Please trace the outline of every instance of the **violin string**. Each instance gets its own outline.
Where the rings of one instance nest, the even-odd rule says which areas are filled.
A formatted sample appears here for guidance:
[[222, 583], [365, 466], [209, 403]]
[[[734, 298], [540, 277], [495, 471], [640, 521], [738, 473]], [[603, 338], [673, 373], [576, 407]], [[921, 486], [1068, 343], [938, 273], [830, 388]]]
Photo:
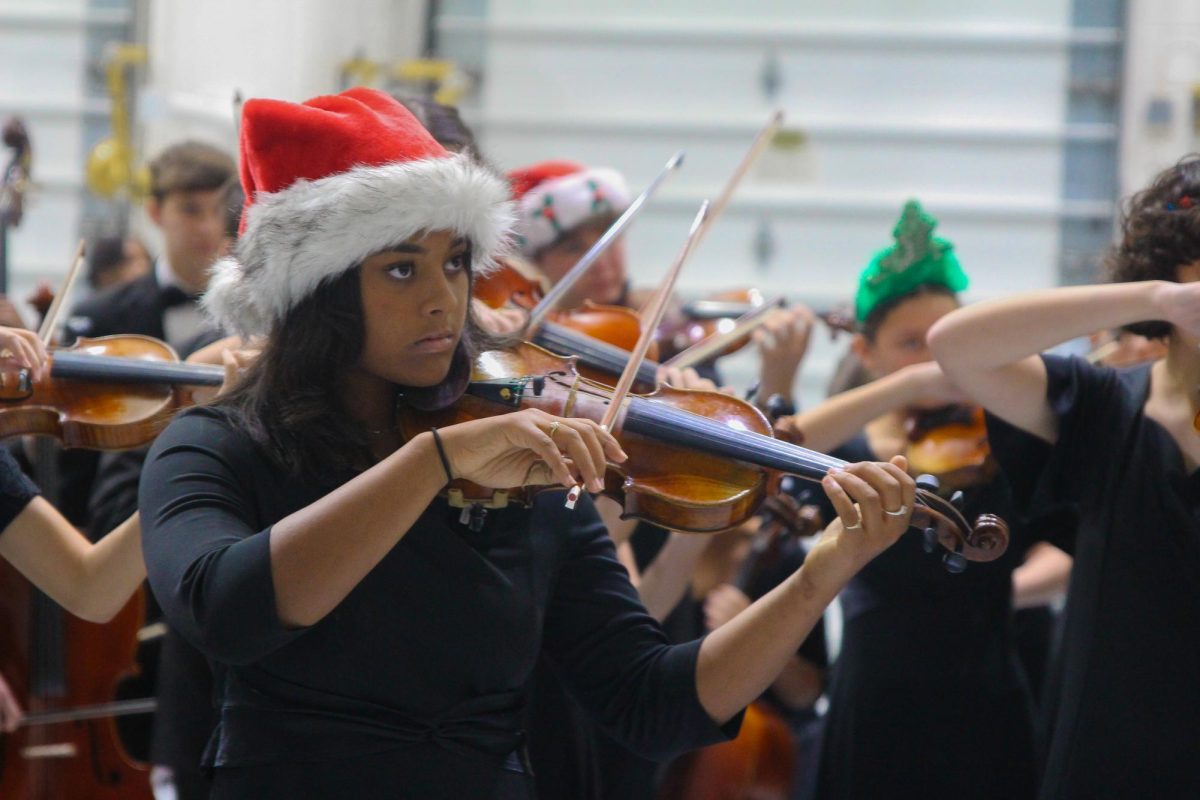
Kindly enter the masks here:
[[[588, 336], [546, 323], [535, 338], [552, 350], [565, 353], [574, 353], [579, 355], [584, 363], [590, 363], [596, 367], [619, 375], [627, 362], [629, 354], [622, 349], [604, 342], [597, 341]], [[656, 377], [658, 364], [648, 361], [643, 363], [639, 369], [639, 378], [642, 382], [653, 383]]]

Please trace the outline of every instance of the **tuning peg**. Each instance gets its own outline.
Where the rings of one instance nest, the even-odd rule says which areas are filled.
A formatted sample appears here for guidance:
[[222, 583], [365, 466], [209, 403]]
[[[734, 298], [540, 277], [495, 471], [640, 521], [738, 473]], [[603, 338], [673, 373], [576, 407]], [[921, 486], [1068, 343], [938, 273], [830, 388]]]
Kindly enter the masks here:
[[961, 574], [967, 567], [967, 559], [961, 553], [953, 552], [947, 552], [943, 557], [943, 563], [947, 571], [953, 574]]
[[932, 554], [936, 549], [938, 542], [937, 532], [935, 528], [930, 527], [923, 530], [923, 548], [926, 553]]
[[965, 504], [965, 498], [964, 493], [960, 490], [954, 492], [950, 499], [951, 504], [959, 511], [963, 511]]
[[928, 474], [921, 474], [914, 480], [917, 488], [936, 494], [940, 488], [940, 481], [934, 475]]

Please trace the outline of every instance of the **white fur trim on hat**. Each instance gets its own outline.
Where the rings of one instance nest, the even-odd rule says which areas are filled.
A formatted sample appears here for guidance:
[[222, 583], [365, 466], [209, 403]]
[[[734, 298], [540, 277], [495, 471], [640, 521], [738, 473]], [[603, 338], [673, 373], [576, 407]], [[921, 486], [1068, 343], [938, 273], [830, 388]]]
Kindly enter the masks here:
[[236, 256], [217, 261], [203, 303], [206, 312], [226, 330], [246, 335], [267, 334], [292, 308], [315, 290], [319, 284], [361, 263], [364, 259], [421, 232], [447, 230], [465, 236], [472, 244], [473, 271], [486, 273], [508, 246], [513, 210], [505, 181], [464, 154], [445, 157], [356, 168], [314, 181], [300, 180], [278, 192], [257, 194], [248, 210], [245, 228], [236, 246]]
[[[612, 168], [590, 168], [582, 171], [545, 181], [535, 186], [520, 197], [517, 231], [522, 252], [530, 258], [584, 221], [603, 213], [621, 214], [629, 205], [630, 200], [628, 188], [621, 174]], [[597, 208], [597, 194], [602, 200], [603, 208]]]

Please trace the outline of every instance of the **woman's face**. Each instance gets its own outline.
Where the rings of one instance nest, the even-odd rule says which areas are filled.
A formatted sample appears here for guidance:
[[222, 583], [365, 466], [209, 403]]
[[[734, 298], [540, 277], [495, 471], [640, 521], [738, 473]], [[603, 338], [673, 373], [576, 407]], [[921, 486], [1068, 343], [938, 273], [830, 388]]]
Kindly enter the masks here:
[[391, 383], [417, 387], [435, 386], [446, 377], [461, 337], [469, 304], [470, 250], [466, 240], [451, 233], [440, 231], [410, 238], [393, 249], [370, 256], [361, 264], [360, 281], [364, 318], [365, 340], [359, 366], [365, 371]]
[[918, 294], [901, 302], [887, 313], [877, 331], [874, 341], [869, 341], [860, 334], [855, 337], [854, 345], [855, 353], [876, 378], [888, 375], [904, 367], [933, 360], [926, 338], [929, 330], [937, 320], [959, 307], [957, 299], [945, 293]]
[[[618, 237], [604, 252], [563, 298], [559, 306], [568, 309], [580, 307], [586, 299], [599, 304], [616, 304], [624, 293], [627, 276], [623, 237]], [[544, 249], [536, 256], [535, 263], [552, 284], [557, 284], [606, 231], [608, 226], [600, 222], [589, 222], [578, 226]]]

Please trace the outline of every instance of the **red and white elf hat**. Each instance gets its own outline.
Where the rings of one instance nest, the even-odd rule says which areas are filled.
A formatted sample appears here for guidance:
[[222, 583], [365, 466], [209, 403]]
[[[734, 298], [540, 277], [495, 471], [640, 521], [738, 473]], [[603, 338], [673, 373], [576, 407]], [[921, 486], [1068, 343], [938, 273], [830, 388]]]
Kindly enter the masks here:
[[621, 214], [631, 202], [626, 182], [619, 172], [610, 168], [591, 168], [569, 161], [544, 161], [510, 172], [508, 176], [518, 208], [517, 228], [518, 242], [524, 254], [530, 257], [582, 223], [594, 217]]
[[250, 99], [243, 107], [240, 148], [240, 175], [246, 198], [235, 256], [218, 260], [202, 304], [222, 327], [247, 335], [267, 333], [321, 283], [357, 266], [362, 260], [421, 232], [447, 230], [466, 237], [472, 244], [473, 270], [484, 273], [509, 244], [513, 210], [505, 180], [464, 154], [452, 155], [437, 143], [405, 107], [384, 92], [359, 87], [299, 104], [269, 99]]

